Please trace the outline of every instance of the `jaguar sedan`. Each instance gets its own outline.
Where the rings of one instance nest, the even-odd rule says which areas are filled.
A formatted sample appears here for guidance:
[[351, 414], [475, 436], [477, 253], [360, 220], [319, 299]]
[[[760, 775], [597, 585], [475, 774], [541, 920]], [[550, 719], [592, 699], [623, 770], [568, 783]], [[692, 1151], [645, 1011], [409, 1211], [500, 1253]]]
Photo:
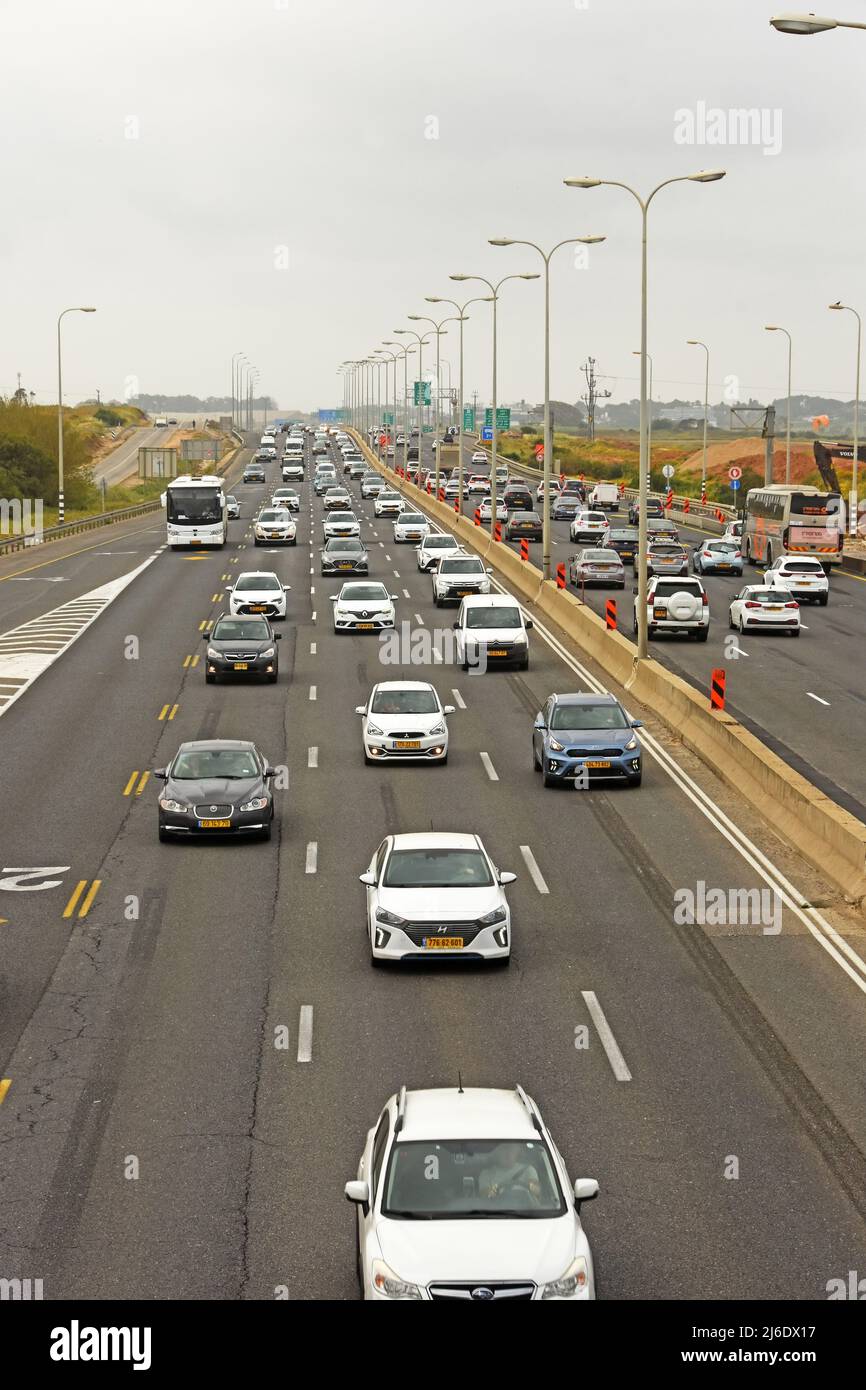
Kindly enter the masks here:
[[281, 639], [281, 634], [274, 632], [268, 620], [263, 616], [233, 616], [222, 613], [209, 633], [201, 634], [207, 644], [205, 668], [205, 681], [213, 684], [222, 676], [261, 677], [274, 684], [278, 678], [278, 661], [275, 643]]
[[434, 687], [428, 683], [409, 681], [380, 682], [375, 686], [366, 705], [357, 707], [355, 712], [363, 717], [362, 737], [365, 764], [395, 760], [425, 761], [446, 764], [448, 755], [448, 732], [446, 716], [454, 712], [454, 705], [443, 706]]
[[344, 584], [338, 594], [332, 595], [334, 632], [353, 631], [377, 631], [393, 628], [395, 624], [395, 612], [394, 603], [397, 596], [389, 593], [383, 583], [349, 582]]
[[357, 537], [329, 539], [321, 551], [321, 562], [320, 571], [323, 575], [330, 574], [358, 574], [367, 575], [369, 571], [369, 561], [368, 552], [362, 541]]
[[515, 881], [517, 875], [496, 869], [477, 834], [429, 832], [390, 835], [381, 843], [360, 880], [367, 890], [367, 924], [372, 964], [438, 959], [509, 961], [511, 952], [511, 920], [504, 887]]
[[154, 777], [164, 783], [158, 802], [158, 837], [161, 842], [204, 835], [224, 837], [253, 835], [265, 840], [270, 840], [274, 813], [274, 803], [271, 785], [275, 772], [252, 742], [244, 740], [207, 740], [182, 743], [169, 767], [155, 770]]

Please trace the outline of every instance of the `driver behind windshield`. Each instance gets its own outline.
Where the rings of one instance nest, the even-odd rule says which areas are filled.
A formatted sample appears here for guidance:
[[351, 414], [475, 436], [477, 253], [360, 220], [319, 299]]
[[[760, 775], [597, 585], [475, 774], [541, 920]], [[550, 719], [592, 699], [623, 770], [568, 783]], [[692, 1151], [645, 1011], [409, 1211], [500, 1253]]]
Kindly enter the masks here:
[[523, 1187], [535, 1198], [540, 1197], [540, 1185], [537, 1171], [534, 1166], [524, 1161], [520, 1143], [513, 1142], [498, 1145], [494, 1162], [480, 1173], [478, 1181], [479, 1192], [482, 1197], [493, 1198], [506, 1194], [513, 1187]]

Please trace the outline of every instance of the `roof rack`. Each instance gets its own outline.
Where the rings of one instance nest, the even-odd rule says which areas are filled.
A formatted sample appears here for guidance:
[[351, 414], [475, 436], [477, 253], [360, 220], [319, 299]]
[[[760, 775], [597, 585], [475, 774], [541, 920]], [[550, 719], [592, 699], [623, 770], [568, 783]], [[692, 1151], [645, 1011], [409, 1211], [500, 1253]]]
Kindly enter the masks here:
[[542, 1132], [542, 1126], [539, 1112], [533, 1101], [530, 1099], [521, 1085], [516, 1085], [516, 1092], [522, 1103], [530, 1116], [533, 1126], [540, 1135]]
[[395, 1121], [394, 1130], [395, 1136], [400, 1133], [404, 1125], [406, 1109], [406, 1087], [404, 1084], [400, 1090], [397, 1105], [397, 1117]]

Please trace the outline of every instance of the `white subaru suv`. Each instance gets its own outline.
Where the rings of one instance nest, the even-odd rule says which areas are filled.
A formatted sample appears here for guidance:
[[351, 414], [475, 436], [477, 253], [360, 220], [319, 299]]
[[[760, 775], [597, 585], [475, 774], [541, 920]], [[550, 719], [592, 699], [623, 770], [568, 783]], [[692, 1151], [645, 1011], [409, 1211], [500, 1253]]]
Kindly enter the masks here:
[[345, 1195], [357, 1210], [357, 1272], [364, 1300], [539, 1301], [588, 1301], [596, 1298], [593, 1258], [580, 1218], [581, 1205], [599, 1195], [598, 1181], [585, 1177], [571, 1184], [565, 1164], [535, 1103], [523, 1089], [466, 1088], [402, 1090], [389, 1098], [376, 1124], [368, 1132], [356, 1179], [345, 1184]]

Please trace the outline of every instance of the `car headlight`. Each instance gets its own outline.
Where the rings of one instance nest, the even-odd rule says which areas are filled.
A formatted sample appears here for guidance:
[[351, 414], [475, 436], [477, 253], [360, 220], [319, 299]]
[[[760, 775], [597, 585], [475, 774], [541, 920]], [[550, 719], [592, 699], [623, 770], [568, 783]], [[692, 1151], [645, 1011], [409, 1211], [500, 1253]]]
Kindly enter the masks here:
[[266, 808], [269, 800], [265, 797], [258, 797], [240, 805], [239, 810], [245, 812], [257, 811]]
[[209, 646], [207, 649], [207, 660], [213, 660], [218, 659], [221, 654], [216, 650]]
[[564, 746], [551, 736], [549, 739], [549, 748], [557, 752], [564, 751]]
[[159, 798], [159, 804], [162, 809], [169, 812], [184, 813], [190, 809], [188, 805], [169, 798]]
[[376, 921], [388, 926], [400, 928], [406, 926], [406, 920], [398, 915], [380, 907], [376, 911]]
[[571, 1297], [585, 1289], [588, 1283], [588, 1274], [586, 1261], [583, 1256], [578, 1256], [560, 1278], [543, 1286], [541, 1295], [542, 1299]]
[[428, 736], [440, 736], [446, 734], [446, 727], [443, 721], [437, 724], [428, 731]]
[[638, 748], [638, 739], [633, 735], [624, 747], [624, 751], [632, 752]]
[[374, 736], [384, 736], [382, 729], [368, 722], [367, 727], [367, 733]]
[[506, 921], [507, 914], [504, 908], [500, 907], [477, 919], [480, 926], [492, 926]]
[[275, 647], [271, 647], [266, 650], [260, 654], [261, 658], [267, 660], [275, 658], [276, 652]]
[[372, 1270], [372, 1282], [375, 1290], [389, 1298], [400, 1299], [418, 1300], [422, 1298], [419, 1288], [415, 1285], [402, 1280], [382, 1261], [377, 1259], [373, 1261]]

